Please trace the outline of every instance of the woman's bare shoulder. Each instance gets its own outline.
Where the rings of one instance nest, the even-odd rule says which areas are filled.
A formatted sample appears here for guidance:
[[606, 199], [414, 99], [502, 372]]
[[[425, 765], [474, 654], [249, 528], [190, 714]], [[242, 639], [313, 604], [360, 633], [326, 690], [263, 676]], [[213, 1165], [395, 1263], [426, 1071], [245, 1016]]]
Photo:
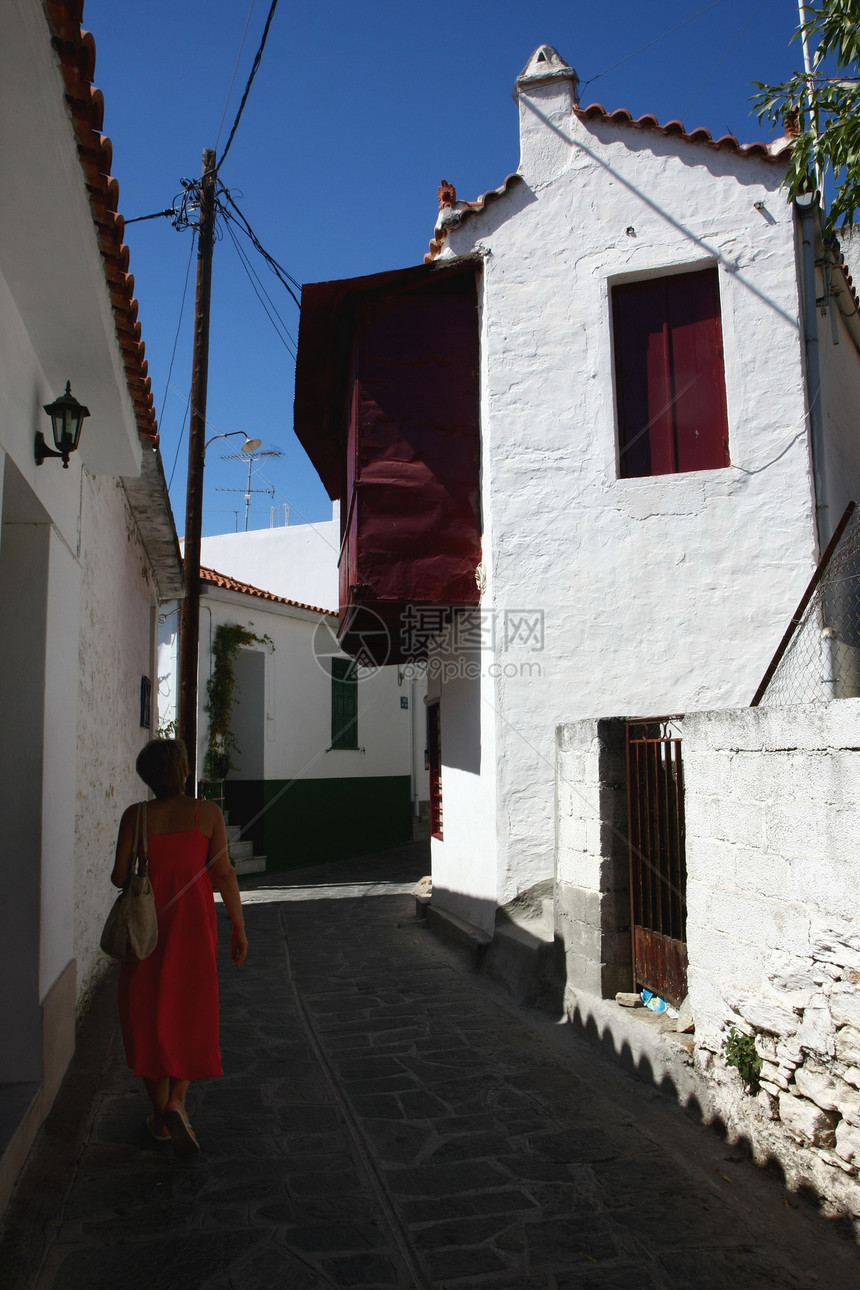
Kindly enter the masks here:
[[197, 817], [200, 824], [204, 826], [204, 831], [210, 832], [210, 828], [214, 829], [219, 822], [223, 823], [223, 815], [220, 807], [217, 802], [207, 799], [198, 799], [196, 804], [197, 810]]

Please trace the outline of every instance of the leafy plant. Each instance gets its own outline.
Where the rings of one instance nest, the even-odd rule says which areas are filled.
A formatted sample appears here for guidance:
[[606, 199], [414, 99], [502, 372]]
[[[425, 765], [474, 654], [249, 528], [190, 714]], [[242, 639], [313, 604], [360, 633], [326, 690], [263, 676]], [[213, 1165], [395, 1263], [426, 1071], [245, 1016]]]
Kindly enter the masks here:
[[[818, 5], [806, 5], [804, 12], [808, 15], [796, 34], [817, 40], [809, 71], [798, 72], [777, 86], [755, 82], [758, 91], [753, 100], [760, 119], [775, 123], [787, 119], [794, 134], [786, 183], [792, 198], [815, 186], [814, 173], [832, 172], [836, 189], [825, 225], [825, 234], [830, 234], [841, 222], [850, 228], [860, 205], [860, 0], [824, 0]], [[831, 60], [830, 68], [824, 67], [827, 59]]]
[[267, 644], [274, 650], [273, 642], [268, 635], [259, 636], [248, 628], [244, 628], [236, 624], [222, 624], [216, 629], [212, 649], [212, 669], [207, 685], [207, 712], [209, 716], [208, 746], [203, 769], [204, 778], [211, 781], [222, 781], [234, 766], [231, 755], [239, 750], [230, 728], [235, 684], [235, 660], [240, 647], [252, 644]]
[[747, 1091], [753, 1092], [757, 1090], [763, 1061], [756, 1051], [754, 1036], [740, 1033], [733, 1026], [724, 1038], [723, 1048], [727, 1065], [737, 1069]]

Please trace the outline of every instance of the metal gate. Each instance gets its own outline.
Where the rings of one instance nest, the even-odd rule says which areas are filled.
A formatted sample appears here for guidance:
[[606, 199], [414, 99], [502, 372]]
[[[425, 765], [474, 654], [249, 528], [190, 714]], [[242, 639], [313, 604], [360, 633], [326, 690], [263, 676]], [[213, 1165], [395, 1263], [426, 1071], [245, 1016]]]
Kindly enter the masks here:
[[685, 830], [680, 718], [666, 717], [627, 722], [628, 831], [629, 843], [634, 977], [637, 987], [645, 987], [677, 1006], [686, 997], [687, 985]]

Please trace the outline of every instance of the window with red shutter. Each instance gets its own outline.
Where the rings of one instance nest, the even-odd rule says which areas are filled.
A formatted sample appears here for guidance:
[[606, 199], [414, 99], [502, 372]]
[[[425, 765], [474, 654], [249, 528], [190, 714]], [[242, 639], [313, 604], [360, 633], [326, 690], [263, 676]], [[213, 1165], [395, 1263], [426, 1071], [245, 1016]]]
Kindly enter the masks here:
[[637, 477], [720, 468], [729, 465], [727, 417], [718, 277], [716, 269], [705, 270], [620, 285], [612, 289], [612, 301], [620, 477]]

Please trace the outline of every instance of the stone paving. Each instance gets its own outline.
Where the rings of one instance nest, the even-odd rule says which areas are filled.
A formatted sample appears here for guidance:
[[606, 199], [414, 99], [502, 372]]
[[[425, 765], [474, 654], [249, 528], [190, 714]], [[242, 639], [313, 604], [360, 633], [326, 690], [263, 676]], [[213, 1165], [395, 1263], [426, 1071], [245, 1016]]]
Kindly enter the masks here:
[[222, 1041], [226, 1076], [195, 1087], [189, 1106], [204, 1152], [189, 1164], [145, 1135], [143, 1091], [125, 1067], [108, 986], [97, 999], [72, 1070], [9, 1209], [0, 1254], [0, 1285], [6, 1290], [289, 1290], [491, 1287], [504, 1290], [857, 1290], [860, 1256], [847, 1228], [827, 1221], [656, 1092], [630, 1078], [553, 1020], [517, 1009], [417, 922], [409, 889], [427, 868], [426, 854], [416, 846], [350, 866], [260, 882], [246, 892], [250, 953], [242, 970], [231, 969], [222, 935]]

